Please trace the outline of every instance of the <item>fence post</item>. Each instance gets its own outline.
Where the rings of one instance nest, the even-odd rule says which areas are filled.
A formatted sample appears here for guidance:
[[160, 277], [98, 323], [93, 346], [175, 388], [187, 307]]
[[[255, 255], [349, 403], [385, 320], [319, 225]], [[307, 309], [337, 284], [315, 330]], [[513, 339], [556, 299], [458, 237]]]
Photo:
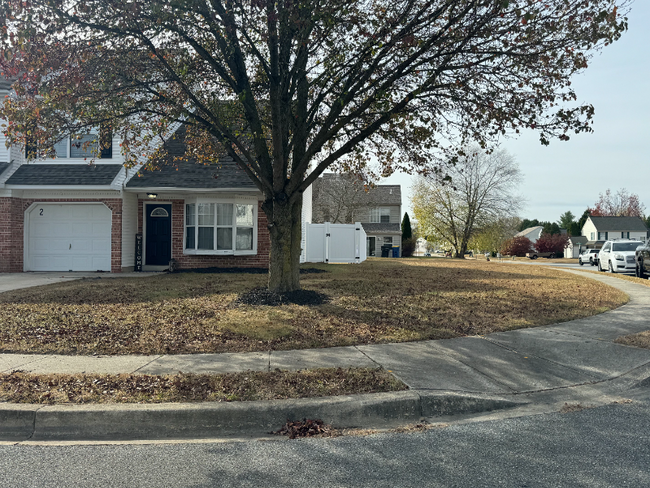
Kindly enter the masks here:
[[324, 262], [329, 264], [329, 256], [330, 234], [330, 222], [325, 222], [325, 232], [324, 230], [325, 236], [325, 247], [324, 245], [325, 251]]

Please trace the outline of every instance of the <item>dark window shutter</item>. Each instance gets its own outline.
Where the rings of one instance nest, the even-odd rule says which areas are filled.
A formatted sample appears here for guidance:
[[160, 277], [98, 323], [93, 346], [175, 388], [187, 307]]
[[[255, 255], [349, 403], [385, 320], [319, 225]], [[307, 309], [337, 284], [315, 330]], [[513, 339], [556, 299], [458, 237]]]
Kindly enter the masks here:
[[102, 159], [108, 158], [112, 158], [112, 132], [111, 128], [107, 126], [103, 126], [100, 131], [100, 151]]

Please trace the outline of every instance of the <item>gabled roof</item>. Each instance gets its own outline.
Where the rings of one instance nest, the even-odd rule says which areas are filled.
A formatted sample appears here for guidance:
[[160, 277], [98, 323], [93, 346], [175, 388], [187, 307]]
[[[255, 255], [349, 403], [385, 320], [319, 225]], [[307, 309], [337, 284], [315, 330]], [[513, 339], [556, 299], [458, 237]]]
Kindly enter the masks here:
[[0, 176], [8, 169], [10, 164], [8, 163], [0, 162]]
[[313, 182], [313, 199], [316, 204], [318, 201], [319, 192], [326, 192], [333, 187], [341, 183], [348, 185], [352, 188], [358, 187], [359, 197], [358, 204], [363, 205], [375, 206], [380, 205], [401, 205], [401, 185], [377, 185], [365, 192], [362, 183], [355, 184], [355, 180], [351, 176], [332, 173], [325, 173]]
[[94, 165], [80, 164], [24, 164], [19, 167], [5, 183], [7, 185], [44, 186], [109, 186], [123, 167], [118, 164], [98, 164]]
[[257, 190], [256, 186], [246, 173], [242, 170], [232, 158], [228, 156], [220, 157], [218, 164], [212, 165], [199, 164], [194, 161], [172, 162], [174, 156], [181, 156], [185, 154], [185, 126], [181, 126], [172, 137], [164, 142], [170, 157], [168, 163], [155, 170], [142, 169], [126, 183], [126, 188], [161, 188], [204, 189], [234, 189]]
[[588, 238], [585, 236], [572, 236], [568, 238], [574, 245], [577, 244], [585, 244], [588, 242]]
[[648, 229], [643, 221], [640, 217], [622, 217], [608, 216], [604, 217], [598, 216], [590, 216], [589, 218], [599, 232], [615, 232], [619, 231], [642, 232], [647, 232]]
[[362, 227], [367, 234], [401, 234], [401, 225], [398, 223], [362, 223]]
[[514, 235], [516, 236], [514, 237], [519, 237], [528, 235], [534, 231], [540, 231], [540, 234], [543, 227], [544, 226], [533, 226], [535, 227], [530, 227], [523, 230]]

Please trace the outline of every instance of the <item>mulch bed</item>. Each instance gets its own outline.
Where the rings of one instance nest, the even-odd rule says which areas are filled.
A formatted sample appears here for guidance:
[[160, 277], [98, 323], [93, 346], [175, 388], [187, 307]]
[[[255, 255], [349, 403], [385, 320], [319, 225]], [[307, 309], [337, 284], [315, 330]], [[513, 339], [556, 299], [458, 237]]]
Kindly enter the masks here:
[[244, 305], [257, 305], [278, 306], [286, 304], [305, 305], [319, 305], [330, 302], [330, 298], [326, 295], [312, 290], [299, 290], [291, 292], [281, 293], [272, 292], [267, 288], [259, 287], [241, 295], [233, 301], [233, 306]]

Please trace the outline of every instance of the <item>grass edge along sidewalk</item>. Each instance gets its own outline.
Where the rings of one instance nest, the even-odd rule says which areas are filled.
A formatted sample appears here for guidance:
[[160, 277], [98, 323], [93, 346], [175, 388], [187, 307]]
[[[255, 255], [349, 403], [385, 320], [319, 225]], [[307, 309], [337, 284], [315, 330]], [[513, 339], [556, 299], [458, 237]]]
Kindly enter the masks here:
[[615, 308], [627, 302], [626, 294], [599, 282], [542, 267], [503, 267], [497, 263], [466, 260], [422, 259], [386, 259], [376, 258], [358, 265], [320, 266], [322, 272], [303, 275], [302, 286], [315, 297], [326, 297], [320, 302], [309, 303], [255, 304], [241, 298], [264, 285], [265, 275], [240, 273], [185, 273], [156, 276], [145, 280], [134, 278], [69, 282], [0, 294], [0, 348], [3, 352], [87, 355], [168, 354], [274, 351], [451, 338], [546, 325], [589, 316]]

